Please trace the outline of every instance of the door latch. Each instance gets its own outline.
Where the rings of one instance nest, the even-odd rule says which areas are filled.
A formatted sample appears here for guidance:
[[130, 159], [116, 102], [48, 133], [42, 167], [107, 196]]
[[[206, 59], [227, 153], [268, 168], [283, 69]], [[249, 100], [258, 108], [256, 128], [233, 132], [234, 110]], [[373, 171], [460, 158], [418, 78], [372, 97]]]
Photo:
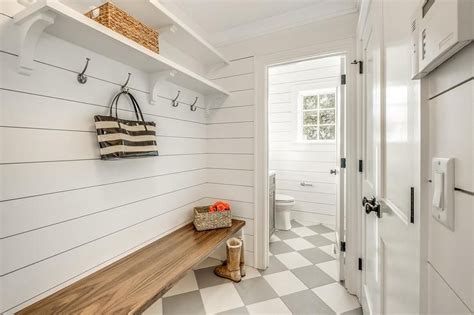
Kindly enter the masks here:
[[370, 214], [371, 212], [375, 212], [378, 218], [381, 218], [381, 208], [380, 204], [373, 195], [370, 199], [363, 197], [362, 204], [364, 206], [366, 214]]

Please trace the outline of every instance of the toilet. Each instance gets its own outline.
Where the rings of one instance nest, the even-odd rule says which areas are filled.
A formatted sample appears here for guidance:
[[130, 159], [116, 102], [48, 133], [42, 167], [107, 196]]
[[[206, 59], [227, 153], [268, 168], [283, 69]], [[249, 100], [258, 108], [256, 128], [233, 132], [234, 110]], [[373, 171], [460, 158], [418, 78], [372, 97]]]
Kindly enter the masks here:
[[276, 194], [275, 199], [276, 208], [275, 219], [275, 228], [279, 230], [291, 230], [291, 211], [295, 203], [294, 197], [282, 194]]

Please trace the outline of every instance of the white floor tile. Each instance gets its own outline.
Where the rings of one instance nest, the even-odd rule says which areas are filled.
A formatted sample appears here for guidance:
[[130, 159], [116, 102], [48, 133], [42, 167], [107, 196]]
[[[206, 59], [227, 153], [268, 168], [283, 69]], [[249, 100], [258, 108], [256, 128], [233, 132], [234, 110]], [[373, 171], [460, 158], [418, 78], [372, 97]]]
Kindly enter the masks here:
[[272, 234], [272, 236], [270, 238], [270, 243], [273, 242], [281, 241], [280, 240], [280, 238], [274, 234]]
[[199, 289], [196, 280], [193, 270], [190, 271], [189, 270], [183, 279], [182, 279], [171, 288], [164, 296], [165, 297], [171, 296], [197, 290]]
[[162, 299], [160, 299], [153, 304], [141, 314], [145, 315], [161, 315], [163, 314]]
[[261, 315], [285, 314], [291, 314], [291, 312], [283, 302], [278, 298], [266, 301], [253, 304], [247, 306], [247, 309], [250, 314]]
[[333, 261], [323, 262], [325, 263], [316, 264], [316, 266], [322, 270], [334, 279], [334, 280], [339, 281], [339, 277], [337, 269], [337, 263], [334, 259]]
[[328, 232], [330, 233], [319, 234], [322, 236], [334, 242], [336, 241], [335, 232]]
[[221, 261], [217, 259], [211, 258], [207, 258], [192, 269], [196, 270], [213, 266], [217, 266], [222, 264], [222, 261]]
[[219, 285], [206, 288], [200, 290], [201, 295], [206, 313], [214, 314], [220, 312], [244, 306], [244, 304], [240, 297], [240, 296], [232, 283], [227, 283], [225, 284]]
[[294, 239], [284, 240], [284, 242], [297, 251], [305, 249], [313, 248], [315, 247], [313, 244], [302, 238], [296, 238]]
[[248, 266], [246, 266], [246, 276], [242, 278], [242, 280], [246, 280], [261, 276], [260, 272], [256, 269], [252, 267]]
[[276, 273], [264, 276], [265, 279], [271, 286], [279, 296], [281, 296], [289, 294], [307, 289], [307, 287], [290, 271], [284, 271], [282, 272]]
[[333, 245], [322, 246], [318, 248], [323, 251], [329, 255], [335, 258], [336, 258], [336, 256], [334, 252], [334, 245], [332, 244]]
[[341, 313], [349, 311], [361, 307], [356, 297], [350, 294], [338, 283], [333, 283], [331, 284], [315, 288], [312, 291], [337, 313]]
[[317, 233], [310, 229], [304, 226], [302, 227], [297, 227], [290, 230], [297, 234], [301, 237], [311, 236], [312, 235], [316, 235]]
[[276, 255], [274, 256], [279, 260], [289, 269], [293, 269], [310, 265], [312, 264], [310, 261], [303, 256], [297, 252], [289, 252], [291, 253], [287, 253]]

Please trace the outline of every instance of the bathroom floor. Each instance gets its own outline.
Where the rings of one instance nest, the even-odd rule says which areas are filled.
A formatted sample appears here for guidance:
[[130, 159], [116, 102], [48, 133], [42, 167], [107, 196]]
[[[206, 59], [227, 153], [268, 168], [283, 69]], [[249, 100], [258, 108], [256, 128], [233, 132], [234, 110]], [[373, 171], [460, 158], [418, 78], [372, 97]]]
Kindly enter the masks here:
[[165, 296], [150, 307], [144, 314], [150, 315], [167, 314], [302, 314], [344, 314], [349, 315], [363, 314], [356, 298], [348, 293], [336, 280], [336, 261], [333, 254], [334, 232], [332, 228], [321, 224], [307, 223], [292, 221], [292, 231], [278, 231], [272, 236], [270, 246], [270, 264], [269, 269], [262, 271], [247, 266], [247, 274], [239, 284], [215, 276], [213, 272], [214, 266], [220, 264], [219, 260], [209, 258], [188, 274], [169, 291]]

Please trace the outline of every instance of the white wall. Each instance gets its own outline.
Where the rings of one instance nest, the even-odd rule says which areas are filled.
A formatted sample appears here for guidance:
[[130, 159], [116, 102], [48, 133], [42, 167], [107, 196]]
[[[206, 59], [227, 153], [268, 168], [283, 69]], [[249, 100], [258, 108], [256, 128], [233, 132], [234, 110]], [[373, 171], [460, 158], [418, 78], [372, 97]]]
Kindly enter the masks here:
[[[10, 4], [7, 11], [0, 11], [0, 28], [1, 32], [0, 65], [1, 70], [0, 91], [1, 108], [0, 123], [0, 170], [1, 176], [0, 205], [0, 250], [1, 255], [0, 276], [0, 312], [14, 312], [115, 261], [192, 220], [192, 206], [208, 204], [215, 198], [231, 199], [237, 216], [247, 219], [246, 233], [248, 262], [252, 264], [253, 239], [252, 206], [251, 170], [252, 160], [252, 139], [247, 140], [232, 132], [236, 130], [228, 120], [213, 115], [210, 125], [203, 109], [204, 98], [196, 93], [174, 85], [161, 86], [157, 105], [148, 104], [149, 86], [148, 74], [46, 34], [40, 40], [35, 58], [35, 69], [31, 77], [17, 74], [18, 48], [14, 39], [20, 37], [9, 15], [23, 7]], [[93, 118], [94, 114], [105, 114], [111, 99], [126, 79], [128, 71], [133, 74], [129, 85], [141, 105], [146, 119], [156, 121], [158, 128], [159, 157], [153, 158], [106, 161], [100, 160]], [[182, 101], [190, 103], [199, 95], [198, 111], [192, 113], [185, 103], [174, 109], [169, 103], [179, 88], [182, 92]], [[76, 74], [83, 68], [86, 56], [92, 58], [87, 72], [88, 84], [82, 85], [76, 81]], [[131, 107], [126, 103], [121, 101], [119, 115], [124, 118], [132, 118]], [[244, 168], [240, 177], [235, 176], [238, 168]], [[243, 91], [241, 100], [251, 99]], [[252, 105], [252, 101], [245, 101], [243, 105]], [[226, 187], [234, 187], [229, 195]]]
[[[298, 140], [297, 130], [298, 126], [298, 92], [303, 91], [327, 88], [337, 88], [340, 70], [340, 60], [337, 56], [332, 58], [317, 59], [276, 66], [269, 69], [269, 102], [268, 106], [269, 118], [269, 168], [276, 171], [276, 184], [277, 194], [283, 194], [295, 197], [295, 205], [292, 211], [293, 218], [305, 221], [335, 224], [336, 206], [336, 177], [330, 174], [330, 170], [336, 167], [336, 142], [305, 142]], [[301, 186], [302, 181], [313, 186]]]
[[[242, 139], [221, 139], [209, 144], [218, 143], [224, 147], [232, 150], [228, 152], [239, 154], [231, 154], [219, 157], [215, 157], [214, 162], [232, 168], [242, 168], [255, 175], [256, 171], [255, 166], [256, 155], [255, 130], [257, 107], [264, 104], [256, 104], [255, 81], [255, 58], [266, 55], [288, 51], [308, 50], [308, 47], [318, 46], [320, 51], [329, 51], [325, 47], [337, 47], [341, 42], [354, 39], [357, 20], [357, 14], [346, 15], [297, 27], [250, 39], [230, 45], [219, 47], [225, 56], [232, 60], [231, 65], [215, 71], [210, 77], [232, 92], [228, 100], [222, 105], [217, 105], [215, 109], [211, 111], [210, 137], [218, 137], [221, 133], [225, 134], [232, 133], [238, 137], [246, 137]], [[252, 223], [256, 222], [256, 214], [263, 210], [255, 205], [256, 197], [255, 176], [252, 181], [248, 178], [245, 186], [227, 185], [211, 186], [215, 188], [219, 187], [219, 199], [226, 195], [230, 198], [245, 201], [247, 218], [252, 219]], [[254, 247], [261, 246], [261, 242], [255, 237], [258, 226], [254, 231]], [[263, 267], [260, 257], [255, 257], [255, 262], [258, 267]], [[241, 178], [245, 171], [240, 170], [237, 178]], [[222, 122], [232, 122], [232, 124], [222, 124]], [[253, 255], [264, 255], [259, 252]], [[210, 148], [215, 151], [216, 147]]]
[[[474, 191], [474, 89], [474, 44], [470, 44], [429, 75], [426, 79], [429, 86], [428, 99], [427, 103], [429, 114], [429, 165], [432, 157], [451, 157], [455, 159], [455, 186], [470, 191]], [[435, 221], [428, 212], [428, 258], [425, 266], [428, 270], [428, 307], [427, 311], [431, 314], [468, 314], [474, 312], [474, 231], [472, 227], [474, 220], [474, 197], [465, 193], [455, 191], [455, 228], [453, 232]], [[426, 210], [431, 212], [431, 206]]]
[[[234, 217], [247, 221], [244, 232], [246, 251], [246, 260], [248, 264], [253, 265], [254, 258], [253, 254], [254, 242], [254, 202], [253, 198], [254, 176], [254, 148], [253, 144], [254, 124], [253, 112], [254, 106], [253, 56], [241, 59], [231, 60], [230, 65], [213, 72], [210, 78], [225, 89], [230, 92], [230, 96], [221, 104], [212, 104], [207, 117], [207, 152], [208, 184], [206, 184], [206, 200], [213, 201], [219, 199], [229, 200], [232, 204]], [[222, 257], [222, 250], [214, 257]]]

